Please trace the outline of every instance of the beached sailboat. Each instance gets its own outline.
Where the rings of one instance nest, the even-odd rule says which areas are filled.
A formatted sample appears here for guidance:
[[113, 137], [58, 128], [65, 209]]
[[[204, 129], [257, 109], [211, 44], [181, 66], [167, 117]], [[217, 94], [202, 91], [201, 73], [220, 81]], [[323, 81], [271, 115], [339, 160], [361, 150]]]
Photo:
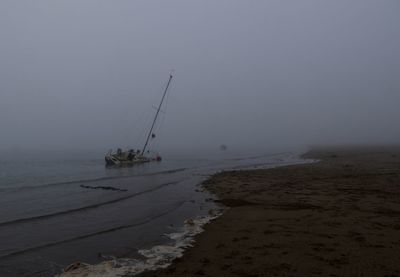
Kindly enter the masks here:
[[131, 149], [126, 151], [124, 151], [119, 147], [115, 153], [111, 151], [105, 155], [106, 166], [128, 166], [145, 163], [153, 161], [162, 161], [161, 155], [149, 156], [149, 151], [146, 152], [148, 144], [151, 138], [155, 138], [155, 134], [153, 132], [154, 127], [158, 117], [173, 76], [171, 73], [170, 75], [162, 97], [157, 109], [150, 129], [146, 138], [146, 140], [142, 150], [135, 150]]

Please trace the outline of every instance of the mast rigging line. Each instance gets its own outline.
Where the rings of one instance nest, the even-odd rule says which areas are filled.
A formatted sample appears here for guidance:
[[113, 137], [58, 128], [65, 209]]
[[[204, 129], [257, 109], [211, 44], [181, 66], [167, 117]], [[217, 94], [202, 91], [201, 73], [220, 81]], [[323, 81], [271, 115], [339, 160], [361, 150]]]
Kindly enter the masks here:
[[161, 100], [156, 113], [153, 121], [152, 124], [151, 128], [149, 132], [144, 146], [142, 151], [142, 155], [143, 155], [145, 151], [148, 144], [150, 138], [152, 134], [154, 126], [159, 114], [167, 92], [170, 84], [173, 77], [173, 76], [171, 73], [168, 80], [168, 82], [165, 89]]

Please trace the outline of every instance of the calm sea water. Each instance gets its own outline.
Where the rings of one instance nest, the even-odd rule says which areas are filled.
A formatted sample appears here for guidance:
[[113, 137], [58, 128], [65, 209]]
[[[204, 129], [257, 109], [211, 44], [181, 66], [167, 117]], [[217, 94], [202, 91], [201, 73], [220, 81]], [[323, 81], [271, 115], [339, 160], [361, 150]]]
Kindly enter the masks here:
[[159, 163], [150, 163], [127, 168], [105, 168], [102, 153], [88, 152], [63, 152], [2, 154], [0, 158], [0, 276], [53, 276], [66, 266], [76, 261], [95, 263], [103, 261], [105, 256], [124, 257], [138, 257], [137, 250], [168, 242], [164, 235], [182, 227], [185, 219], [207, 214], [215, 205], [211, 200], [213, 196], [199, 190], [198, 185], [208, 176], [220, 170], [277, 166], [302, 162], [296, 155], [290, 153], [274, 154], [242, 154], [226, 151], [197, 158], [189, 158], [182, 156], [172, 156]]

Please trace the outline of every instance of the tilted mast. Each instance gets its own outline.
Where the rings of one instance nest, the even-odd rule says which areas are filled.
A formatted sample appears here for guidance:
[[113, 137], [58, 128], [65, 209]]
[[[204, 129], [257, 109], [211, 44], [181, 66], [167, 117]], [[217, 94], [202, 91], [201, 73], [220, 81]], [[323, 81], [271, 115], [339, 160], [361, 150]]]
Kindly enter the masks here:
[[173, 76], [171, 73], [168, 80], [168, 82], [165, 89], [160, 103], [157, 109], [157, 111], [155, 115], [154, 120], [153, 120], [151, 128], [149, 132], [144, 146], [142, 151], [142, 155], [143, 155], [145, 151], [147, 146], [154, 127], [160, 111], [165, 97], [171, 81], [173, 77]]

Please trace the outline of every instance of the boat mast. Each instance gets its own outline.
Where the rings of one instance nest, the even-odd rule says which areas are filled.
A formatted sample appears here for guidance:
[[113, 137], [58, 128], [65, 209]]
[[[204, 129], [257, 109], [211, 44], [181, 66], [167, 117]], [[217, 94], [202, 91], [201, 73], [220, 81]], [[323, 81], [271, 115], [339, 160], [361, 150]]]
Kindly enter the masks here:
[[143, 155], [145, 151], [149, 141], [151, 135], [156, 121], [160, 111], [162, 105], [168, 89], [171, 81], [174, 75], [170, 74], [168, 82], [164, 91], [164, 93], [162, 97], [161, 101], [157, 109], [157, 111], [155, 115], [154, 120], [153, 120], [151, 128], [149, 132], [144, 146], [142, 151], [142, 155]]

